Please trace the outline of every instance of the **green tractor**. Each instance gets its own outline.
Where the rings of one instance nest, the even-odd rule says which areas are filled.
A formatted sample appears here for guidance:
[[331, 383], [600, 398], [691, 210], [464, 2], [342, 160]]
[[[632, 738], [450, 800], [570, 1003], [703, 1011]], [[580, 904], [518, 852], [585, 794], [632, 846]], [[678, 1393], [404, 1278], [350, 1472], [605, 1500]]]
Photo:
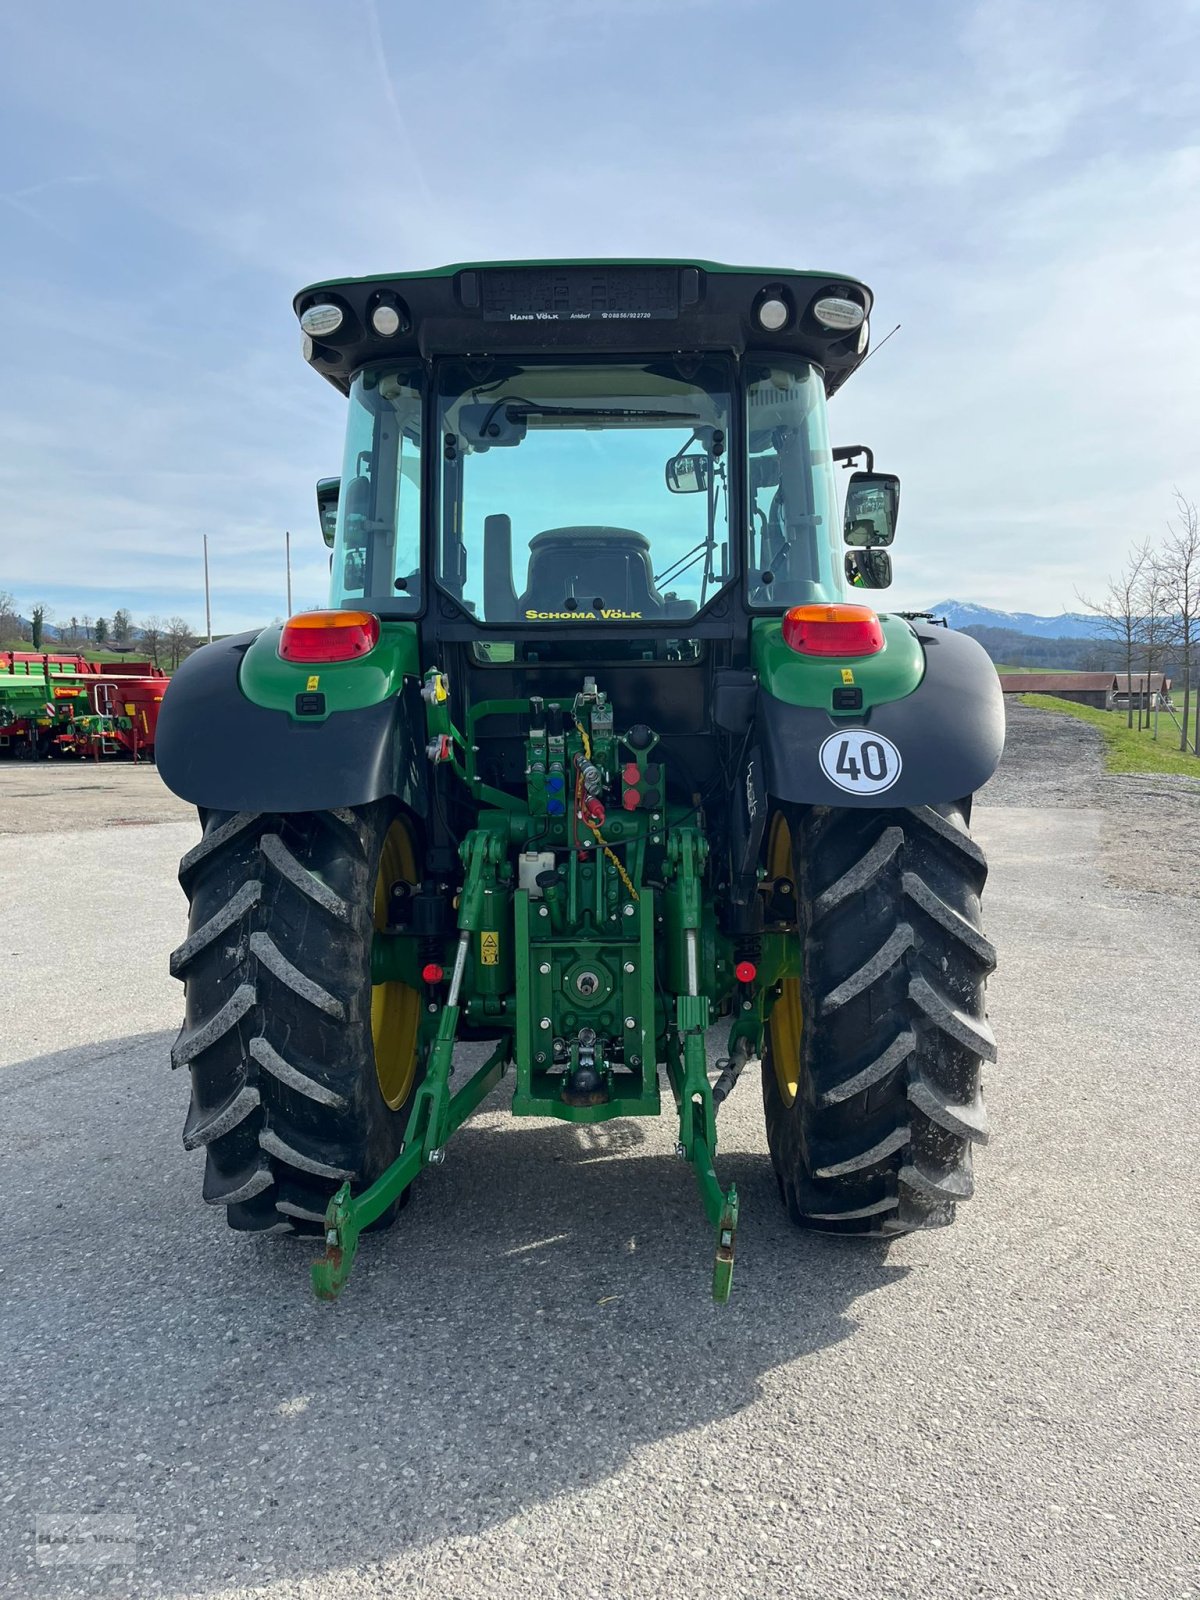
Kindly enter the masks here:
[[[311, 286], [295, 299], [307, 362], [350, 402], [342, 477], [318, 484], [318, 507], [331, 558], [330, 608], [212, 644], [190, 657], [171, 682], [158, 729], [158, 765], [170, 788], [199, 807], [203, 838], [180, 863], [191, 926], [171, 965], [186, 987], [186, 1017], [172, 1059], [192, 1073], [184, 1145], [206, 1151], [204, 1195], [240, 1231], [310, 1233], [326, 1246], [312, 1273], [317, 1294], [331, 1299], [347, 1280], [362, 1230], [390, 1223], [472, 1110], [511, 1071], [513, 1113], [584, 1124], [669, 1111], [714, 1236], [714, 1297], [729, 1295], [739, 1204], [716, 1165], [718, 1111], [746, 1067], [761, 1069], [767, 1140], [783, 1205], [800, 1227], [879, 1237], [947, 1223], [972, 1191], [972, 1146], [987, 1137], [979, 1071], [996, 1054], [983, 1003], [994, 954], [979, 925], [986, 861], [969, 832], [971, 797], [997, 766], [1004, 739], [1002, 700], [993, 667], [978, 644], [916, 615], [876, 613], [861, 593], [888, 585], [899, 487], [862, 446], [830, 448], [825, 401], [867, 356], [871, 292], [853, 278], [676, 261], [475, 263]], [[710, 1070], [705, 1036], [720, 1026], [725, 1050]], [[839, 519], [835, 464], [849, 471]]]

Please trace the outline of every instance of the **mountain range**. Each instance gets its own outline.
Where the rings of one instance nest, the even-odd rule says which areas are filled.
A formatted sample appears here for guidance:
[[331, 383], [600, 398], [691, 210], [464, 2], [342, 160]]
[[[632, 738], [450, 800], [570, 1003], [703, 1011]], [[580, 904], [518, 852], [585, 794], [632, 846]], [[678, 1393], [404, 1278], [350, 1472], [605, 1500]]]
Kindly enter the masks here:
[[[1049, 617], [1028, 613], [1003, 611], [972, 603], [948, 599], [932, 604], [927, 608], [933, 616], [945, 617], [951, 627], [959, 631], [980, 628], [1000, 629], [1034, 638], [1094, 640], [1102, 638], [1102, 624], [1097, 617], [1081, 613], [1065, 613]], [[63, 629], [47, 621], [45, 625], [45, 637], [48, 643], [61, 640]], [[136, 642], [141, 632], [135, 628], [131, 632], [131, 642]], [[20, 618], [21, 623], [28, 628], [28, 619]]]
[[1038, 638], [1069, 638], [1093, 640], [1102, 637], [1102, 624], [1099, 618], [1088, 614], [1066, 613], [1048, 617], [1027, 613], [1002, 611], [971, 603], [951, 599], [935, 603], [928, 608], [933, 615], [945, 618], [951, 627], [959, 631], [971, 628], [998, 628]]

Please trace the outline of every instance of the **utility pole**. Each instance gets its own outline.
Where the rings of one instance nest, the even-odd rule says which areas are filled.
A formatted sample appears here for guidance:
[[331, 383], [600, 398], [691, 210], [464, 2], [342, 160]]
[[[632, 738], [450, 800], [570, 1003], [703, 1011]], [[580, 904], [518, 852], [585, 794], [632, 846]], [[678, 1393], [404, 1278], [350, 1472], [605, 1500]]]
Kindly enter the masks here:
[[292, 613], [292, 597], [290, 551], [290, 531], [285, 531], [286, 584], [287, 604], [287, 616], [290, 617]]
[[211, 621], [211, 607], [208, 558], [208, 537], [203, 535], [204, 563], [206, 622], [207, 641], [210, 645], [213, 641]]

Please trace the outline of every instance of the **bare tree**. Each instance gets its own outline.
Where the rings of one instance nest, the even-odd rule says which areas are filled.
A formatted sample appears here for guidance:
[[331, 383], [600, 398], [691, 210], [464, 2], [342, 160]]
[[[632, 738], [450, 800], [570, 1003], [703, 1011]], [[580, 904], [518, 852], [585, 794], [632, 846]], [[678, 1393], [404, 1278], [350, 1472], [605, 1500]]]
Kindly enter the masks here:
[[1097, 616], [1100, 622], [1100, 636], [1118, 650], [1124, 666], [1128, 699], [1128, 727], [1133, 728], [1133, 681], [1134, 667], [1141, 648], [1142, 614], [1141, 605], [1146, 570], [1152, 565], [1152, 554], [1147, 540], [1131, 550], [1121, 574], [1110, 582], [1103, 597], [1095, 602], [1076, 592], [1082, 605]]
[[19, 638], [20, 633], [20, 618], [15, 597], [11, 592], [0, 590], [0, 640]]
[[[1190, 705], [1197, 651], [1200, 646], [1200, 522], [1196, 505], [1175, 489], [1176, 515], [1168, 525], [1169, 533], [1163, 555], [1164, 580], [1175, 622], [1174, 644], [1183, 680], [1183, 699], [1180, 749], [1185, 752], [1189, 747]], [[1200, 694], [1198, 690], [1196, 698], [1196, 731], [1190, 747], [1200, 756]]]
[[[1139, 639], [1144, 670], [1142, 689], [1138, 699], [1139, 728], [1151, 726], [1152, 698], [1152, 682], [1155, 674], [1165, 678], [1166, 654], [1175, 642], [1176, 624], [1172, 611], [1166, 574], [1159, 552], [1153, 552], [1143, 566], [1137, 597], [1139, 613]], [[1155, 715], [1153, 726], [1157, 737], [1158, 721]]]
[[155, 666], [160, 665], [159, 656], [164, 644], [164, 624], [159, 616], [153, 615], [144, 620], [140, 626], [141, 638], [150, 659]]
[[188, 623], [179, 616], [173, 616], [167, 621], [164, 640], [172, 671], [176, 669], [181, 661], [196, 645], [196, 639]]

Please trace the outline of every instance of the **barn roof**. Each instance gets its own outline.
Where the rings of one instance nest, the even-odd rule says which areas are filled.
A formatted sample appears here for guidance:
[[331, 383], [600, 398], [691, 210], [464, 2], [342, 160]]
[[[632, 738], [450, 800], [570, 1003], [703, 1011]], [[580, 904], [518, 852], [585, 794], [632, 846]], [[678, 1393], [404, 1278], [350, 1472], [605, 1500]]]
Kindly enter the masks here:
[[[1119, 671], [1111, 675], [1111, 686], [1114, 692], [1129, 692], [1130, 684], [1134, 693], [1143, 692], [1145, 685], [1145, 673], [1133, 673], [1130, 677]], [[1150, 689], [1152, 693], [1158, 693], [1170, 688], [1173, 679], [1155, 671], [1150, 676]]]
[[1112, 672], [1023, 672], [999, 674], [1002, 690], [1007, 693], [1028, 692], [1054, 694], [1069, 690], [1085, 690], [1104, 693], [1115, 687]]

